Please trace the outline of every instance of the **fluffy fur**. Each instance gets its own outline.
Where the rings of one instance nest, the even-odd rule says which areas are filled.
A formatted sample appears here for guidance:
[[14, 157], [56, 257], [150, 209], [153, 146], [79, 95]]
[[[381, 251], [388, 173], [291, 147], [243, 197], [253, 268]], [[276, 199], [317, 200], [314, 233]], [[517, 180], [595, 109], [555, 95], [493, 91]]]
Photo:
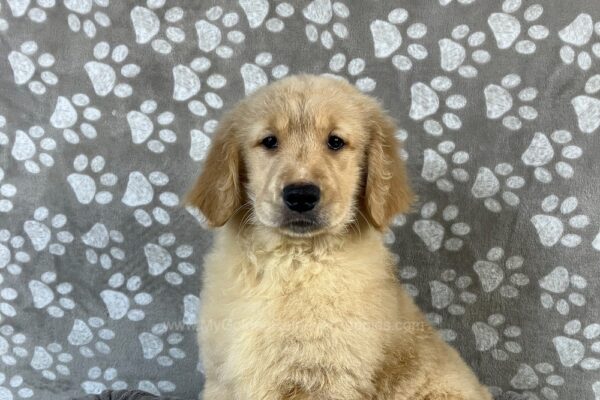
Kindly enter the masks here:
[[[302, 75], [281, 80], [261, 89], [241, 102], [221, 121], [203, 170], [188, 196], [188, 203], [200, 209], [212, 226], [219, 228], [212, 251], [206, 256], [201, 301], [199, 340], [206, 375], [205, 400], [354, 400], [362, 399], [427, 400], [491, 400], [491, 396], [457, 354], [438, 335], [399, 284], [389, 252], [382, 243], [381, 232], [395, 214], [409, 211], [413, 197], [394, 135], [396, 127], [374, 99], [359, 92], [348, 83], [330, 78]], [[321, 199], [313, 215], [314, 229], [299, 232], [286, 223], [288, 212], [280, 196], [284, 185], [306, 181], [320, 186]], [[327, 147], [328, 137], [334, 133], [347, 144], [336, 152]], [[267, 134], [277, 136], [278, 148], [267, 150], [260, 143]]]

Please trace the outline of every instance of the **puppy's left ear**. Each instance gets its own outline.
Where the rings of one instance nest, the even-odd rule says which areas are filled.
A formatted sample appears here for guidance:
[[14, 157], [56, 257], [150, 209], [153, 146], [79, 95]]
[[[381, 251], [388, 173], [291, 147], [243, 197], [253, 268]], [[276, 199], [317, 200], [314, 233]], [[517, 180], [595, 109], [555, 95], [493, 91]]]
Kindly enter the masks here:
[[379, 105], [375, 105], [372, 110], [370, 121], [371, 140], [367, 150], [366, 177], [364, 197], [365, 208], [370, 223], [379, 230], [385, 229], [396, 214], [408, 212], [414, 200], [414, 195], [411, 189], [404, 163], [399, 155], [400, 144], [395, 137], [396, 126], [390, 117], [385, 114]]

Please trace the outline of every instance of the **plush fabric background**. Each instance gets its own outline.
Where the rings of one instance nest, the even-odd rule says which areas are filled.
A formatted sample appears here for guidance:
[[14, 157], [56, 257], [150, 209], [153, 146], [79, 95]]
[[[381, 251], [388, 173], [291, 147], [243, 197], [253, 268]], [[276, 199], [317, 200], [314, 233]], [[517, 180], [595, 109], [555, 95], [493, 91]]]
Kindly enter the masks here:
[[256, 0], [218, 1], [0, 0], [0, 399], [60, 399], [113, 389], [142, 389], [157, 394], [195, 399], [204, 381], [197, 356], [194, 330], [203, 257], [211, 237], [178, 201], [199, 171], [217, 121], [226, 108], [254, 89], [282, 76], [299, 72], [330, 73], [343, 76], [382, 100], [399, 123], [398, 137], [405, 141], [405, 154], [420, 201], [413, 214], [398, 218], [385, 239], [398, 255], [399, 276], [445, 338], [454, 344], [495, 393], [514, 391], [535, 399], [600, 399], [600, 211], [600, 140], [600, 4], [597, 0], [543, 1], [506, 0], [340, 1], [320, 0], [295, 2]]

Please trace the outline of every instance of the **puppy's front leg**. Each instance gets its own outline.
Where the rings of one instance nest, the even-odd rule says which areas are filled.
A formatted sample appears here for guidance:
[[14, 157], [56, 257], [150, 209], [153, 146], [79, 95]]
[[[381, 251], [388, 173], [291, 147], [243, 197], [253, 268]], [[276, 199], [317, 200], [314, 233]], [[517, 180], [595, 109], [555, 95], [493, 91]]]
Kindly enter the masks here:
[[235, 398], [232, 394], [230, 390], [224, 387], [216, 381], [208, 380], [205, 383], [201, 398], [203, 400], [231, 400]]

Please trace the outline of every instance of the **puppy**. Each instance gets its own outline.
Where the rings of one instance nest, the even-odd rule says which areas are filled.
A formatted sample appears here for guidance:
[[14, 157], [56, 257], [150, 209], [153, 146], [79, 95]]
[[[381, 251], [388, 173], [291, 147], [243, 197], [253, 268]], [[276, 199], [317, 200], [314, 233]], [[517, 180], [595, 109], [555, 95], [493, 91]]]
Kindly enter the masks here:
[[206, 256], [201, 301], [199, 340], [206, 377], [204, 398], [208, 400], [346, 400], [371, 399], [420, 400], [488, 400], [492, 398], [457, 353], [441, 339], [401, 287], [395, 273], [391, 255], [382, 242], [381, 232], [395, 215], [409, 210], [413, 197], [395, 138], [395, 125], [378, 103], [343, 80], [309, 75], [288, 77], [261, 89], [239, 103], [219, 124], [202, 172], [187, 198], [188, 204], [199, 209], [212, 227], [219, 227], [212, 251]]

